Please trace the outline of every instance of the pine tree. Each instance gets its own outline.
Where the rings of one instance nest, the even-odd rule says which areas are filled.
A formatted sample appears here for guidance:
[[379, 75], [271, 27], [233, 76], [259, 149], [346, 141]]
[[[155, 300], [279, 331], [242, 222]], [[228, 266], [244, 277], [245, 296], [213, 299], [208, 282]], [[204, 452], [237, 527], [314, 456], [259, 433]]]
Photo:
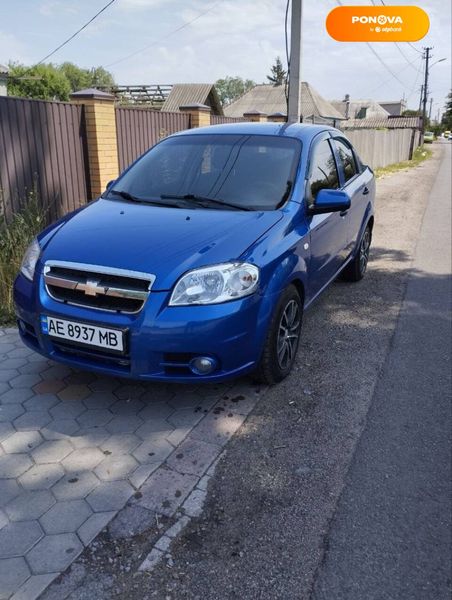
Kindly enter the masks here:
[[271, 75], [267, 75], [267, 80], [275, 86], [279, 86], [285, 84], [287, 77], [287, 71], [283, 67], [280, 57], [277, 57], [275, 64], [271, 68]]

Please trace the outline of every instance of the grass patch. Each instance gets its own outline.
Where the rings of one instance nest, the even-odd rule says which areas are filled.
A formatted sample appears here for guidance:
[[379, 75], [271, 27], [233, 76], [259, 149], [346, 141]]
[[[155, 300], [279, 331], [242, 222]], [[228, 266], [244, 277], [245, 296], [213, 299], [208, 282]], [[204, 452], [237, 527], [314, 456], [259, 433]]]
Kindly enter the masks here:
[[417, 166], [421, 163], [428, 159], [432, 156], [432, 150], [427, 148], [424, 146], [420, 146], [414, 151], [412, 160], [406, 161], [401, 162], [392, 164], [385, 167], [375, 169], [375, 176], [378, 178], [387, 175], [409, 168]]
[[26, 249], [35, 236], [46, 226], [46, 213], [39, 204], [36, 193], [33, 191], [28, 194], [27, 201], [23, 209], [13, 217], [9, 224], [4, 217], [0, 217], [0, 325], [9, 325], [15, 323], [14, 308], [12, 290], [14, 279], [19, 271], [22, 259]]

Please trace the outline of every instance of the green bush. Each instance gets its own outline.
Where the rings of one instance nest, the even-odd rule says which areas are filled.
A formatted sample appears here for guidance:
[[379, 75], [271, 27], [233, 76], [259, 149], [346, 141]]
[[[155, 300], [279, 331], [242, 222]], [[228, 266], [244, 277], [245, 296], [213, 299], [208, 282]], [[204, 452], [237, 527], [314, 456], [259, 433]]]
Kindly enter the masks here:
[[23, 256], [27, 247], [36, 235], [46, 224], [46, 213], [39, 204], [36, 191], [28, 192], [27, 201], [23, 209], [8, 222], [4, 217], [0, 217], [0, 324], [10, 324], [14, 322], [14, 308], [12, 294], [12, 288], [14, 280], [19, 270]]

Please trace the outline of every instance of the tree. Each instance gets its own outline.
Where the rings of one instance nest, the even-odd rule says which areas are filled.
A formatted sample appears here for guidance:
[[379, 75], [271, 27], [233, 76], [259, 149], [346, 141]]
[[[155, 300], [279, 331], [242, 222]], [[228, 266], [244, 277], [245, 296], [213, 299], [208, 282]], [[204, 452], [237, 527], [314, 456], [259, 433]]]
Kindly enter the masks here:
[[267, 80], [275, 86], [279, 86], [285, 84], [287, 77], [287, 71], [283, 67], [280, 57], [276, 57], [275, 64], [271, 68], [271, 75], [267, 75]]
[[446, 100], [445, 111], [443, 114], [442, 119], [442, 125], [444, 126], [444, 130], [452, 130], [452, 90], [448, 95]]
[[90, 69], [84, 69], [68, 61], [58, 66], [50, 63], [29, 67], [16, 63], [9, 65], [8, 93], [11, 95], [38, 99], [68, 101], [70, 93], [86, 88], [102, 86], [112, 87], [114, 83], [113, 75], [102, 67], [94, 67]]
[[221, 104], [225, 106], [229, 104], [255, 86], [255, 82], [249, 79], [243, 79], [239, 76], [233, 77], [228, 76], [215, 82], [215, 87], [219, 96]]
[[8, 94], [12, 96], [49, 100], [54, 100], [67, 101], [71, 92], [71, 88], [68, 80], [64, 74], [57, 69], [51, 64], [41, 64], [36, 66], [30, 67], [16, 63], [9, 64], [8, 88]]

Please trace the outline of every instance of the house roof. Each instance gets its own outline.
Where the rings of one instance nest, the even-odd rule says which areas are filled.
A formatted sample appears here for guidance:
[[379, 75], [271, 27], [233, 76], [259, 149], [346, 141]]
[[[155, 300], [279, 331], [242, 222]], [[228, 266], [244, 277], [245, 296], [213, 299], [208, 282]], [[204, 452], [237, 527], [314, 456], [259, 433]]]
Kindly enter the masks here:
[[[348, 102], [349, 107], [348, 110], [348, 117], [352, 119], [359, 118], [386, 118], [389, 116], [389, 112], [387, 111], [375, 101], [368, 99], [363, 99], [359, 100], [352, 100]], [[343, 100], [341, 101], [334, 100], [329, 102], [345, 117], [346, 116], [347, 102]]]
[[0, 74], [8, 74], [9, 70], [7, 66], [0, 64]]
[[390, 129], [399, 128], [418, 128], [420, 125], [420, 117], [388, 117], [390, 118], [351, 119], [341, 122], [340, 127], [342, 129], [371, 129], [386, 128]]
[[203, 84], [174, 84], [161, 109], [164, 112], [179, 112], [179, 107], [184, 105], [199, 104], [210, 106], [212, 114], [223, 115], [223, 109], [217, 92], [213, 84], [209, 83]]
[[[249, 113], [256, 110], [267, 114], [280, 113], [287, 114], [287, 105], [284, 86], [274, 86], [270, 84], [262, 84], [254, 87], [239, 98], [224, 108], [225, 115], [232, 117], [241, 117], [245, 113]], [[329, 119], [343, 119], [342, 114], [327, 101], [307, 82], [301, 82], [301, 112], [304, 119], [314, 116]]]

